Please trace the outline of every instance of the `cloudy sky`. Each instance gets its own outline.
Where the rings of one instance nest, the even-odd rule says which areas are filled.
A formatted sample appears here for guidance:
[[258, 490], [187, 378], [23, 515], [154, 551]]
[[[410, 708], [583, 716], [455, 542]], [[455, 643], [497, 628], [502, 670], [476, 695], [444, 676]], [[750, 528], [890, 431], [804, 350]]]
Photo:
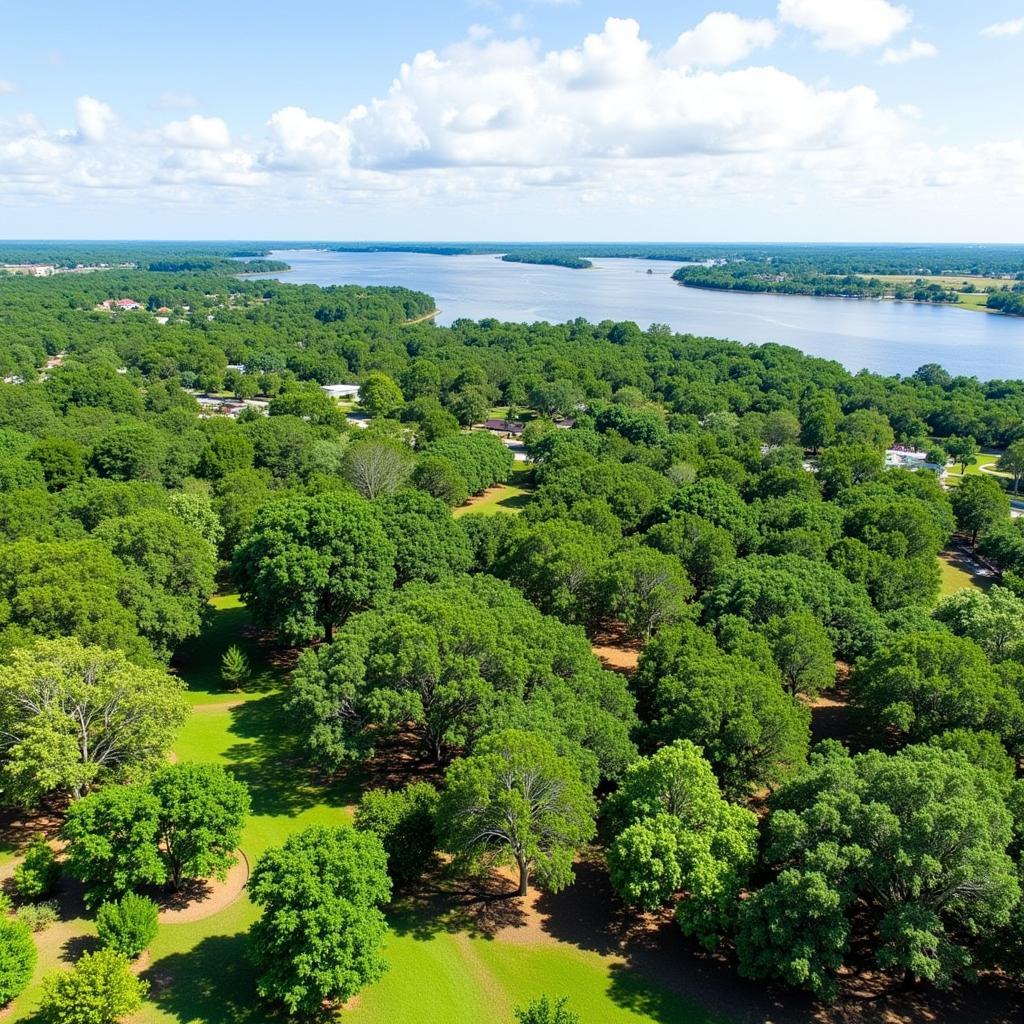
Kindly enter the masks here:
[[44, 5], [6, 3], [0, 11], [0, 237], [585, 240], [1024, 240], [1024, 0], [995, 0], [969, 5], [949, 0], [791, 0], [708, 3], [631, 0], [511, 0], [219, 2], [180, 0], [173, 5], [53, 0]]

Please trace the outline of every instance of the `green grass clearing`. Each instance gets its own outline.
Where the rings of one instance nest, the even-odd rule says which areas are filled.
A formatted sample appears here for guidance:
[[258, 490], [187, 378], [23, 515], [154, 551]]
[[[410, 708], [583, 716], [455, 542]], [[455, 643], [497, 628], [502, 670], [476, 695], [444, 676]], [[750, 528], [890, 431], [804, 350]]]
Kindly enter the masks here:
[[946, 551], [939, 554], [940, 580], [940, 598], [946, 597], [962, 589], [967, 588], [985, 590], [990, 586], [992, 581], [989, 577], [975, 575], [970, 570], [968, 562], [956, 551]]
[[502, 512], [518, 512], [529, 503], [533, 490], [525, 484], [525, 479], [530, 470], [526, 465], [518, 464], [513, 470], [511, 480], [504, 484], [497, 485], [488, 489], [481, 494], [473, 496], [464, 504], [453, 511], [456, 518], [468, 513], [491, 514]]

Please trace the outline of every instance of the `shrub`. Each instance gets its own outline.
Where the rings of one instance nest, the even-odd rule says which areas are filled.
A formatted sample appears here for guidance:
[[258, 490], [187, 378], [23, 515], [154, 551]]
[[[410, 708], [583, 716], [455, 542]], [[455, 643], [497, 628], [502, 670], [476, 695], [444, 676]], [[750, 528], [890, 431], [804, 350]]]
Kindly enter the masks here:
[[41, 932], [58, 920], [59, 916], [57, 904], [51, 901], [27, 904], [19, 908], [16, 915], [18, 920], [23, 923], [33, 932]]
[[132, 974], [127, 957], [110, 949], [102, 949], [96, 952], [84, 954], [71, 971], [56, 972], [44, 979], [44, 992], [41, 1007], [42, 1018], [50, 1024], [113, 1024], [139, 1009], [147, 985]]
[[51, 894], [59, 878], [60, 869], [55, 855], [44, 836], [40, 834], [30, 842], [23, 861], [15, 870], [13, 878], [14, 890], [19, 898], [27, 900], [36, 900], [44, 898]]
[[158, 928], [158, 907], [150, 898], [127, 892], [119, 901], [104, 903], [99, 909], [96, 920], [97, 932], [104, 946], [133, 959], [137, 958], [154, 939]]
[[579, 1016], [567, 1008], [567, 998], [563, 997], [553, 1001], [546, 996], [542, 996], [525, 1007], [517, 1007], [514, 1011], [517, 1024], [581, 1024]]
[[433, 861], [437, 846], [434, 822], [439, 798], [436, 789], [427, 782], [411, 784], [398, 791], [371, 790], [365, 793], [356, 812], [354, 824], [358, 830], [372, 832], [378, 836], [388, 856], [388, 872], [396, 885], [406, 884], [421, 876]]
[[30, 980], [35, 965], [37, 954], [29, 929], [24, 923], [0, 917], [0, 1005], [5, 1005], [22, 992]]

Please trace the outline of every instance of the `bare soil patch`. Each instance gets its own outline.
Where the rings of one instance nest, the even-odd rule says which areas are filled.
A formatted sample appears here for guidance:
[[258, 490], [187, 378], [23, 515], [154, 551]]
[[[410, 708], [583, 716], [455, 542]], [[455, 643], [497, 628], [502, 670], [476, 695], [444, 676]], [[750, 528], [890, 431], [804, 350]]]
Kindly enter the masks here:
[[240, 898], [249, 876], [249, 865], [245, 854], [239, 849], [237, 861], [229, 871], [224, 881], [212, 880], [199, 881], [178, 892], [167, 895], [158, 900], [160, 907], [159, 920], [161, 924], [179, 924], [190, 923], [210, 917], [225, 909]]
[[591, 647], [593, 652], [601, 661], [605, 668], [629, 675], [636, 669], [643, 646], [643, 639], [628, 636], [624, 624], [616, 622], [605, 622], [597, 629], [591, 639]]

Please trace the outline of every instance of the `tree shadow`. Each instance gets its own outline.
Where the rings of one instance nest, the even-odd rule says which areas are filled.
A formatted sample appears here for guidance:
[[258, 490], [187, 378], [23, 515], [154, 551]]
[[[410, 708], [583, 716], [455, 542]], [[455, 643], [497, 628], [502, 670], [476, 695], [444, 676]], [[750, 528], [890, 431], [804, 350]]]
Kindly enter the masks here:
[[273, 1016], [259, 1005], [256, 998], [254, 973], [246, 954], [247, 936], [242, 933], [231, 936], [213, 936], [203, 940], [188, 952], [172, 954], [157, 961], [140, 975], [149, 985], [149, 999], [160, 1009], [178, 1021], [202, 1021], [206, 1024], [263, 1024]]
[[348, 775], [337, 781], [327, 781], [308, 765], [309, 758], [290, 726], [292, 718], [286, 707], [287, 696], [283, 693], [274, 693], [265, 697], [245, 702], [232, 709], [230, 732], [241, 739], [256, 741], [235, 743], [224, 754], [228, 767], [234, 776], [248, 786], [252, 802], [252, 812], [257, 815], [291, 816], [320, 803], [340, 808], [355, 802], [359, 795], [358, 779]]
[[76, 963], [83, 954], [95, 952], [102, 947], [102, 941], [95, 935], [75, 935], [68, 939], [61, 948], [60, 959], [67, 963]]
[[415, 888], [398, 895], [387, 911], [389, 925], [396, 934], [425, 941], [441, 933], [461, 933], [477, 938], [493, 939], [500, 931], [526, 926], [527, 916], [514, 884], [506, 877], [495, 871], [468, 879], [447, 877], [440, 871], [427, 877]]

